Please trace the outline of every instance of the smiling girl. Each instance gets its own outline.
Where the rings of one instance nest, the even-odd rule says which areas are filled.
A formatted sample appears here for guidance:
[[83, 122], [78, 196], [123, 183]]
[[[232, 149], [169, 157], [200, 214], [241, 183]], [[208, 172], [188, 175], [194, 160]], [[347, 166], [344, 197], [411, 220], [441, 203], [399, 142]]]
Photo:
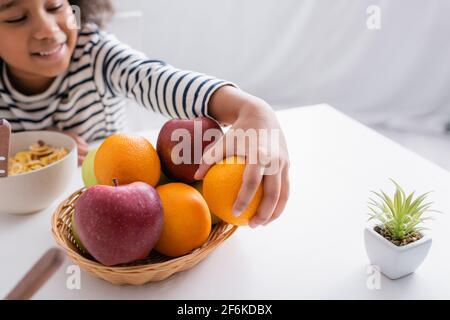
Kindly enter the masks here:
[[[272, 129], [281, 130], [274, 112], [266, 102], [239, 89], [229, 82], [196, 72], [179, 70], [160, 60], [150, 59], [120, 42], [113, 36], [102, 31], [99, 27], [112, 12], [111, 1], [67, 0], [0, 0], [0, 117], [10, 121], [13, 133], [28, 130], [59, 130], [73, 137], [78, 143], [79, 162], [82, 161], [88, 150], [87, 142], [106, 137], [123, 130], [126, 98], [132, 99], [145, 108], [172, 118], [194, 118], [202, 116], [210, 117], [223, 125], [232, 125], [232, 129]], [[263, 155], [280, 168], [276, 173], [266, 174], [264, 167], [257, 165], [247, 165], [242, 186], [234, 207], [236, 215], [246, 207], [255, 193], [260, 182], [264, 180], [264, 196], [257, 213], [251, 222], [252, 227], [269, 223], [281, 214], [287, 201], [289, 190], [288, 172], [289, 162], [285, 138], [281, 135], [277, 153], [268, 153]], [[81, 28], [74, 28], [74, 17], [71, 5], [77, 5], [81, 10]], [[210, 166], [204, 163], [195, 176], [201, 180]], [[245, 157], [250, 150], [246, 150], [241, 156]]]

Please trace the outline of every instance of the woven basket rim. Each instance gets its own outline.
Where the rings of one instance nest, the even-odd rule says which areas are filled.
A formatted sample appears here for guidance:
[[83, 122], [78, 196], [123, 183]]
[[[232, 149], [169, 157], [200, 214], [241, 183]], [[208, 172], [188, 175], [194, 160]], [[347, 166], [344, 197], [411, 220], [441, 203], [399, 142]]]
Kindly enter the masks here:
[[128, 265], [106, 266], [97, 261], [89, 259], [78, 251], [74, 250], [66, 243], [67, 239], [62, 234], [62, 230], [57, 226], [61, 219], [60, 215], [66, 207], [73, 211], [73, 204], [70, 203], [73, 198], [87, 190], [88, 188], [84, 187], [75, 191], [58, 205], [52, 216], [52, 234], [56, 242], [65, 250], [66, 254], [77, 260], [84, 265], [95, 269], [118, 273], [137, 272], [142, 271], [146, 268], [150, 267], [154, 269], [163, 268], [172, 265], [178, 265], [184, 261], [188, 261], [194, 259], [205, 251], [212, 250], [229, 237], [238, 229], [238, 226], [234, 226], [223, 221], [212, 227], [220, 228], [221, 226], [225, 231], [222, 233], [226, 233], [225, 238], [220, 241], [213, 241], [206, 243], [200, 247], [195, 249], [189, 253], [179, 257], [168, 257], [167, 261], [140, 264], [127, 266]]

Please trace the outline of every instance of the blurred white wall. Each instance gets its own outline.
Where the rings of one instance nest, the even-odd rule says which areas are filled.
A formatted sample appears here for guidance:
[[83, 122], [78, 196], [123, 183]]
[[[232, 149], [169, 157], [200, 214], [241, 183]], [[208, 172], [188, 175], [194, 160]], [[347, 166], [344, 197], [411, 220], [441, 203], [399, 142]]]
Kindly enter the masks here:
[[[177, 67], [204, 72], [236, 82], [242, 88], [265, 99], [276, 108], [290, 107], [325, 102], [368, 124], [381, 123], [388, 126], [432, 132], [443, 132], [450, 121], [450, 53], [450, 0], [386, 0], [382, 1], [356, 0], [194, 0], [114, 0], [120, 15], [110, 27], [120, 39], [138, 47], [151, 57], [162, 59]], [[370, 15], [365, 12], [371, 4], [381, 8], [381, 30], [369, 30], [365, 24]], [[141, 12], [143, 16], [126, 19], [126, 12]]]

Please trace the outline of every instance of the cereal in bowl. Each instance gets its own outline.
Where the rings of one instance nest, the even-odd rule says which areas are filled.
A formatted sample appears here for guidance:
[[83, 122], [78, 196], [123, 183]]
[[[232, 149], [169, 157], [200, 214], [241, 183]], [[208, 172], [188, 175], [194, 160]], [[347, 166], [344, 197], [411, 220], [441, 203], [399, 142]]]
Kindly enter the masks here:
[[9, 175], [12, 176], [20, 174], [25, 173], [45, 167], [65, 157], [69, 152], [64, 148], [59, 148], [46, 144], [44, 141], [40, 140], [38, 142], [29, 146], [29, 150], [19, 152], [9, 159]]

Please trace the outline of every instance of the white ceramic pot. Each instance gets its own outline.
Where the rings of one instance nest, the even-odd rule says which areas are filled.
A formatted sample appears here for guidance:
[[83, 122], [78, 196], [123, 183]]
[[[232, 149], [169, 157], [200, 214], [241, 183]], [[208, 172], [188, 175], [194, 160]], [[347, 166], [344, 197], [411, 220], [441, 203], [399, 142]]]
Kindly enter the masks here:
[[426, 235], [425, 235], [419, 240], [404, 246], [397, 246], [382, 236], [369, 226], [364, 230], [365, 245], [367, 254], [372, 265], [377, 266], [384, 275], [393, 280], [403, 277], [414, 272], [421, 264], [423, 262], [429, 251], [432, 243], [432, 239]]
[[68, 136], [59, 132], [43, 131], [29, 131], [12, 134], [11, 139], [11, 147], [10, 154], [13, 155], [20, 151], [28, 150], [29, 146], [39, 140], [43, 141], [47, 144], [59, 147], [64, 147], [69, 151], [68, 155], [60, 160], [45, 167], [37, 170], [22, 174], [0, 178], [0, 214], [27, 214], [34, 213], [50, 206], [58, 197], [64, 193], [71, 182], [77, 169], [77, 146], [75, 140]]

